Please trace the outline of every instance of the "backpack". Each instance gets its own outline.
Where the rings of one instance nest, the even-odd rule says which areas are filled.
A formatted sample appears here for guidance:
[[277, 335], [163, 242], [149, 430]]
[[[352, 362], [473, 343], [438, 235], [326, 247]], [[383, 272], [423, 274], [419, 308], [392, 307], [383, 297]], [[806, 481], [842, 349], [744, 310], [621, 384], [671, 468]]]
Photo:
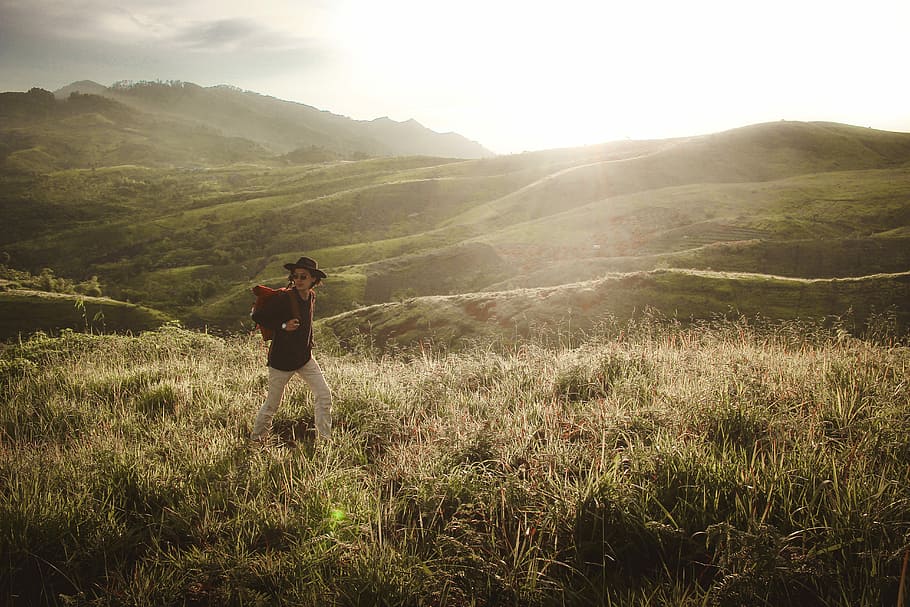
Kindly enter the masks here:
[[[267, 300], [276, 295], [283, 292], [289, 292], [293, 289], [290, 287], [286, 287], [275, 289], [262, 285], [256, 285], [251, 289], [256, 298], [251, 310], [251, 315], [262, 308]], [[269, 341], [273, 338], [274, 330], [256, 323], [256, 326], [259, 330], [264, 341]], [[292, 298], [292, 302], [296, 304], [296, 300]]]

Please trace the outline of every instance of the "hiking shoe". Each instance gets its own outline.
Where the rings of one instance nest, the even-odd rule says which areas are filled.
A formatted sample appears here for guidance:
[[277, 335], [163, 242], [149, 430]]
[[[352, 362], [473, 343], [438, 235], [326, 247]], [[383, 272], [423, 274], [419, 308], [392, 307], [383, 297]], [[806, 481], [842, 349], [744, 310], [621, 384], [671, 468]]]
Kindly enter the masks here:
[[256, 435], [250, 434], [247, 441], [251, 444], [264, 447], [272, 445], [277, 444], [277, 439], [269, 433], [262, 433], [264, 434]]

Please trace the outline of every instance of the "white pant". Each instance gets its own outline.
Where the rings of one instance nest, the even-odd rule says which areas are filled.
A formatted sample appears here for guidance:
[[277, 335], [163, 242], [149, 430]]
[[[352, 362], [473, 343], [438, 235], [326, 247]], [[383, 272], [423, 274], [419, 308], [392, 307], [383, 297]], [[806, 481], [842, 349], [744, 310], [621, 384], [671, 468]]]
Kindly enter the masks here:
[[297, 370], [289, 371], [283, 371], [268, 367], [268, 395], [257, 415], [251, 435], [254, 440], [264, 437], [271, 430], [272, 420], [276, 413], [286, 386], [294, 374], [298, 374], [309, 386], [315, 397], [314, 407], [316, 428], [321, 437], [330, 437], [332, 420], [331, 415], [332, 395], [321, 370], [315, 358], [311, 358], [306, 364]]

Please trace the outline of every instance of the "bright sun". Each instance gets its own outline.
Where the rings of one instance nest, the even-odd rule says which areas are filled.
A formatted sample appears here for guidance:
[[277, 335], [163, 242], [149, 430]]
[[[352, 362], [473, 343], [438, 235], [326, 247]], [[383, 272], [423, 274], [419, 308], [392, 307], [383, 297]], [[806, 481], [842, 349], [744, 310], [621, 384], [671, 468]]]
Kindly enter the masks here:
[[[767, 0], [759, 6], [713, 0], [624, 2], [577, 0], [531, 3], [518, 0], [441, 2], [410, 0], [366, 3], [350, 1], [338, 15], [333, 39], [339, 41], [347, 78], [358, 83], [357, 97], [377, 113], [401, 120], [416, 116], [433, 126], [482, 139], [497, 152], [604, 142], [611, 139], [683, 136], [776, 119], [850, 120], [850, 109], [869, 102], [868, 91], [897, 80], [874, 64], [860, 63], [855, 45], [880, 46], [880, 53], [890, 53], [892, 23], [862, 23], [865, 15], [816, 1]], [[897, 104], [907, 97], [898, 90], [875, 101], [899, 114]], [[843, 87], [845, 69], [860, 86]], [[851, 45], [843, 44], [845, 29], [850, 29]], [[865, 30], [879, 35], [862, 40]], [[346, 99], [331, 107], [345, 108]]]
[[[666, 132], [667, 122], [700, 121], [705, 113], [690, 94], [692, 86], [704, 87], [711, 82], [693, 80], [684, 58], [698, 57], [700, 64], [710, 63], [712, 71], [728, 77], [733, 68], [724, 56], [699, 43], [699, 30], [678, 31], [675, 26], [683, 16], [665, 13], [663, 19], [654, 19], [647, 5], [570, 0], [558, 3], [492, 2], [469, 0], [442, 6], [438, 3], [410, 2], [358, 4], [344, 16], [345, 48], [360, 80], [370, 83], [363, 94], [380, 102], [388, 89], [409, 91], [410, 99], [387, 112], [403, 119], [420, 107], [423, 115], [439, 114], [438, 124], [451, 123], [456, 115], [464, 124], [453, 124], [451, 129], [469, 133], [481, 124], [501, 141], [534, 142], [534, 149], [594, 143], [627, 137], [647, 137]], [[630, 27], [629, 23], [649, 22], [648, 28]], [[690, 134], [684, 128], [674, 135]]]

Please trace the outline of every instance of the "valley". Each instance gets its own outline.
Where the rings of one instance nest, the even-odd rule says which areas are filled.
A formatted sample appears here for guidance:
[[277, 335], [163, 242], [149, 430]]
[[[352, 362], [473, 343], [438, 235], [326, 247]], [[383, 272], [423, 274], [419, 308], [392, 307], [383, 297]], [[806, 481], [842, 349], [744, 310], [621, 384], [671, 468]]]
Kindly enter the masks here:
[[[733, 298], [705, 288], [697, 271], [734, 284], [737, 273], [767, 276], [785, 290], [802, 283], [781, 278], [830, 281], [906, 273], [910, 268], [910, 135], [828, 123], [767, 123], [704, 136], [652, 141], [621, 141], [586, 147], [471, 159], [410, 155], [295, 163], [268, 148], [267, 142], [250, 143], [208, 128], [209, 144], [248, 151], [235, 161], [195, 151], [201, 140], [190, 132], [171, 131], [169, 146], [181, 150], [172, 163], [142, 162], [130, 141], [112, 139], [103, 131], [124, 122], [134, 125], [121, 131], [153, 137], [170, 118], [154, 113], [153, 101], [124, 105], [112, 98], [78, 94], [40, 115], [0, 104], [4, 139], [35, 148], [4, 152], [0, 166], [0, 219], [5, 227], [0, 243], [8, 269], [38, 274], [45, 268], [78, 282], [96, 275], [107, 297], [152, 308], [188, 326], [232, 332], [247, 330], [251, 286], [282, 284], [281, 264], [305, 254], [318, 259], [331, 275], [320, 292], [319, 317], [345, 316], [329, 325], [349, 328], [383, 314], [391, 324], [406, 299], [493, 296], [527, 303], [528, 289], [564, 289], [568, 301], [590, 281], [608, 281], [615, 289], [641, 275], [658, 282], [671, 271], [673, 288], [629, 308], [597, 307], [597, 314], [636, 314], [648, 306], [685, 322], [719, 313], [761, 313], [761, 292], [744, 291]], [[904, 331], [910, 314], [903, 291], [869, 278], [866, 287], [802, 309], [774, 308], [781, 318], [891, 313]], [[432, 305], [421, 305], [427, 324], [442, 324]], [[52, 158], [44, 164], [22, 163], [23, 155]], [[684, 305], [698, 292], [702, 306]], [[183, 163], [191, 154], [199, 161], [195, 167]], [[109, 146], [99, 155], [100, 136]]]

